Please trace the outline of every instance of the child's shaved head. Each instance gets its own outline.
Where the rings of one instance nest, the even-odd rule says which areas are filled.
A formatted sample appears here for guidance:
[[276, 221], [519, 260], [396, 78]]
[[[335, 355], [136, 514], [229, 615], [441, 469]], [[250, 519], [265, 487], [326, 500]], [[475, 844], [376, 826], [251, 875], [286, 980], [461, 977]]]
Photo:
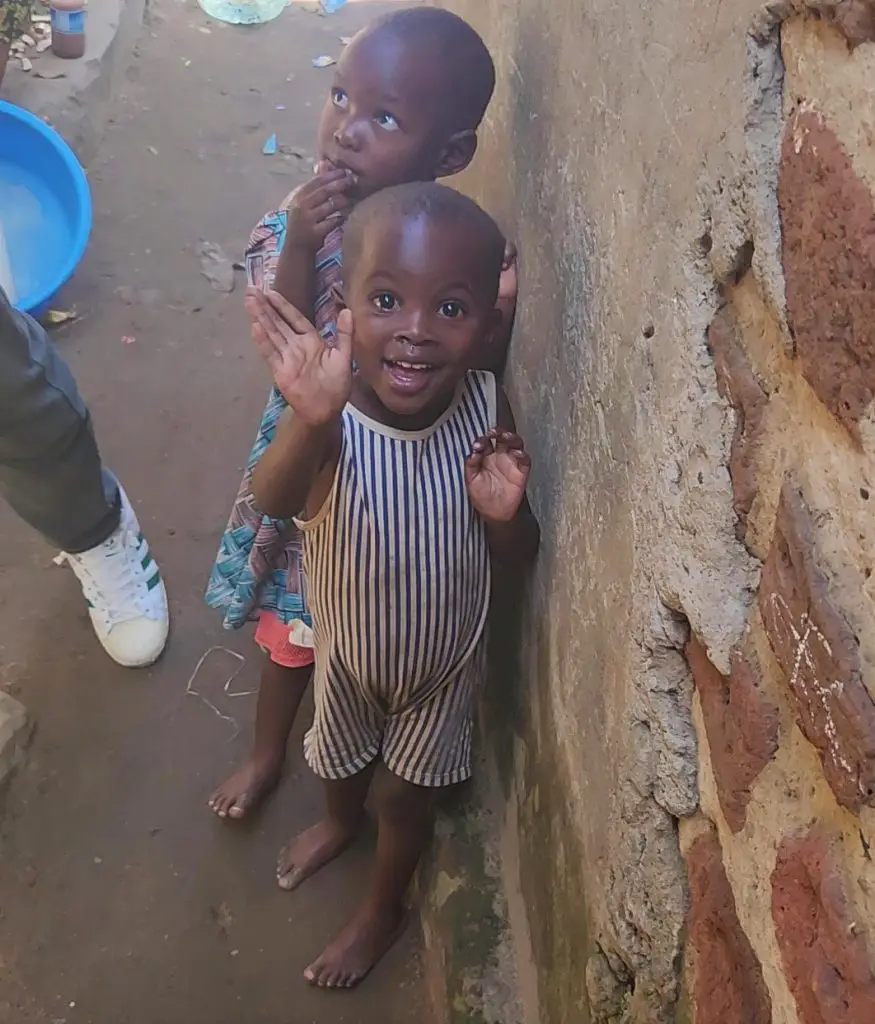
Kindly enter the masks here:
[[446, 186], [433, 182], [415, 182], [382, 190], [365, 200], [356, 207], [348, 220], [344, 237], [344, 279], [352, 280], [357, 265], [375, 232], [390, 224], [402, 228], [417, 221], [424, 221], [450, 230], [465, 253], [465, 262], [474, 266], [478, 285], [490, 293], [486, 300], [490, 307], [495, 303], [505, 250], [505, 238], [492, 217], [470, 198]]
[[358, 370], [355, 391], [365, 406], [395, 416], [420, 417], [422, 426], [432, 423], [446, 408], [460, 380], [489, 344], [501, 315], [495, 310], [506, 242], [493, 219], [471, 199], [440, 184], [418, 182], [387, 188], [363, 200], [350, 215], [344, 238], [344, 303], [353, 316], [353, 353]]
[[416, 7], [398, 10], [382, 17], [364, 30], [360, 39], [386, 34], [411, 47], [422, 48], [424, 58], [432, 60], [441, 69], [446, 99], [447, 131], [477, 130], [485, 114], [495, 88], [495, 67], [490, 54], [479, 34], [460, 17], [444, 9], [431, 7]]

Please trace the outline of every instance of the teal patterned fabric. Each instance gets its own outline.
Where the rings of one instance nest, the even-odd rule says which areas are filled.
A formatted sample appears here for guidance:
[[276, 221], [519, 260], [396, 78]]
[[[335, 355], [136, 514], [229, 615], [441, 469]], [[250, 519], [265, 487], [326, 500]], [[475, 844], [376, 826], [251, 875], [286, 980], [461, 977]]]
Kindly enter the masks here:
[[[205, 596], [207, 604], [224, 611], [224, 628], [235, 629], [257, 618], [262, 610], [270, 611], [286, 624], [298, 619], [312, 625], [307, 608], [301, 537], [292, 522], [265, 517], [256, 507], [251, 488], [252, 471], [274, 437], [279, 420], [287, 406], [279, 391], [273, 389], [266, 405], [235, 502], [210, 577]], [[252, 234], [245, 258], [248, 285], [264, 288], [272, 284], [286, 232], [289, 196], [281, 209], [264, 217]], [[337, 309], [332, 288], [341, 278], [343, 226], [333, 229], [318, 254], [316, 262], [317, 299], [315, 307], [316, 326], [327, 340], [333, 338], [336, 326]]]

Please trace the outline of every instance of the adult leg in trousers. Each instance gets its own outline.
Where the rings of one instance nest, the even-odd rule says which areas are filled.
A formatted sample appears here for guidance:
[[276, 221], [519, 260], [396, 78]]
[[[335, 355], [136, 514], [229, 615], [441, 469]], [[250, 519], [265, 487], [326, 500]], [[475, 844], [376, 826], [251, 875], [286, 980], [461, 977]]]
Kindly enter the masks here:
[[0, 287], [0, 494], [20, 517], [60, 550], [81, 583], [97, 637], [111, 658], [128, 667], [141, 667], [156, 661], [165, 646], [169, 625], [165, 587], [128, 499], [113, 475], [102, 465], [89, 415], [70, 371], [41, 326], [30, 317], [15, 310]]

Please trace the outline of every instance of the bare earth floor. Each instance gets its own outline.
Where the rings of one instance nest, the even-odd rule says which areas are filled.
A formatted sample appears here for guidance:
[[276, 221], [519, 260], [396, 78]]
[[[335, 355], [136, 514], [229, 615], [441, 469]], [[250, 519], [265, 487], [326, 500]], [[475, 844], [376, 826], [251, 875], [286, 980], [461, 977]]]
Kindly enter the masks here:
[[[185, 688], [202, 654], [224, 644], [246, 658], [231, 688], [249, 692], [257, 683], [258, 659], [248, 636], [223, 634], [217, 614], [203, 607], [201, 593], [269, 384], [251, 349], [242, 310], [242, 278], [231, 295], [215, 292], [201, 275], [196, 245], [207, 239], [238, 260], [251, 225], [309, 172], [317, 114], [332, 72], [311, 67], [313, 57], [339, 53], [342, 37], [390, 5], [355, 3], [327, 19], [294, 5], [274, 23], [252, 30], [211, 24], [193, 3], [160, 0], [153, 10], [91, 175], [97, 219], [89, 255], [64, 300], [81, 318], [55, 335], [91, 406], [105, 458], [124, 481], [167, 579], [174, 626], [168, 654], [154, 671], [134, 674], [113, 666], [97, 647], [72, 575], [51, 565], [52, 552], [2, 507], [0, 524], [0, 683], [28, 706], [39, 724], [29, 763], [7, 798], [0, 855], [0, 1021], [12, 1024], [399, 1024], [422, 1018], [415, 934], [408, 935], [357, 993], [338, 995], [308, 990], [300, 974], [345, 919], [364, 883], [371, 853], [368, 840], [294, 894], [280, 893], [273, 878], [276, 852], [286, 837], [315, 820], [320, 796], [300, 757], [300, 728], [290, 749], [288, 778], [267, 812], [246, 827], [223, 825], [205, 808], [211, 789], [244, 754], [255, 700], [224, 695], [224, 683], [240, 664], [221, 650], [209, 656], [193, 685], [226, 719]], [[263, 156], [262, 145], [276, 131], [280, 144], [303, 155]]]

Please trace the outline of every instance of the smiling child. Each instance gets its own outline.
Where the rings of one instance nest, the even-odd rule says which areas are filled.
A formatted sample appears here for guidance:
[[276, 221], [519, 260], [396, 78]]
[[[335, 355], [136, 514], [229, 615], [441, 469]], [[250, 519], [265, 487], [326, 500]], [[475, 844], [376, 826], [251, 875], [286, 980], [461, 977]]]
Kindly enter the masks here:
[[525, 495], [530, 465], [506, 398], [491, 372], [470, 369], [496, 321], [495, 307], [505, 243], [494, 221], [470, 199], [432, 182], [382, 190], [356, 207], [347, 226], [343, 293], [347, 307], [339, 315], [336, 340], [327, 346], [315, 327], [277, 293], [252, 290], [247, 299], [256, 341], [290, 410], [254, 471], [253, 486], [258, 506], [274, 517], [294, 517], [302, 533], [315, 647], [315, 720], [305, 739], [306, 761], [325, 784], [326, 811], [322, 820], [290, 843], [279, 856], [278, 882], [291, 890], [344, 850], [358, 832], [372, 779], [378, 823], [377, 853], [371, 888], [348, 926], [304, 973], [309, 983], [328, 988], [351, 988], [363, 978], [400, 934], [406, 890], [430, 836], [435, 792], [471, 776], [472, 709], [483, 676], [492, 558], [522, 571], [537, 552], [539, 531]]
[[[326, 339], [333, 337], [338, 309], [335, 288], [340, 279], [344, 222], [355, 204], [389, 186], [412, 181], [428, 181], [458, 173], [468, 165], [476, 152], [478, 129], [492, 95], [496, 75], [492, 60], [479, 35], [459, 17], [435, 7], [401, 9], [375, 22], [354, 38], [339, 60], [318, 129], [318, 169], [314, 178], [290, 195], [282, 209], [265, 217], [253, 233], [245, 264], [250, 284], [262, 289], [273, 287], [314, 322]], [[248, 760], [213, 793], [208, 804], [217, 815], [233, 821], [242, 818], [274, 787], [283, 768], [289, 734], [313, 671], [313, 642], [301, 536], [292, 523], [265, 515], [252, 492], [252, 474], [275, 433], [287, 402], [276, 388], [268, 401], [209, 583], [206, 601], [224, 611], [226, 627], [235, 629], [257, 620], [256, 641], [265, 653], [256, 714], [254, 745]], [[511, 329], [516, 299], [516, 271], [512, 247], [506, 248], [494, 328], [484, 335], [474, 364], [494, 370], [502, 365]]]

